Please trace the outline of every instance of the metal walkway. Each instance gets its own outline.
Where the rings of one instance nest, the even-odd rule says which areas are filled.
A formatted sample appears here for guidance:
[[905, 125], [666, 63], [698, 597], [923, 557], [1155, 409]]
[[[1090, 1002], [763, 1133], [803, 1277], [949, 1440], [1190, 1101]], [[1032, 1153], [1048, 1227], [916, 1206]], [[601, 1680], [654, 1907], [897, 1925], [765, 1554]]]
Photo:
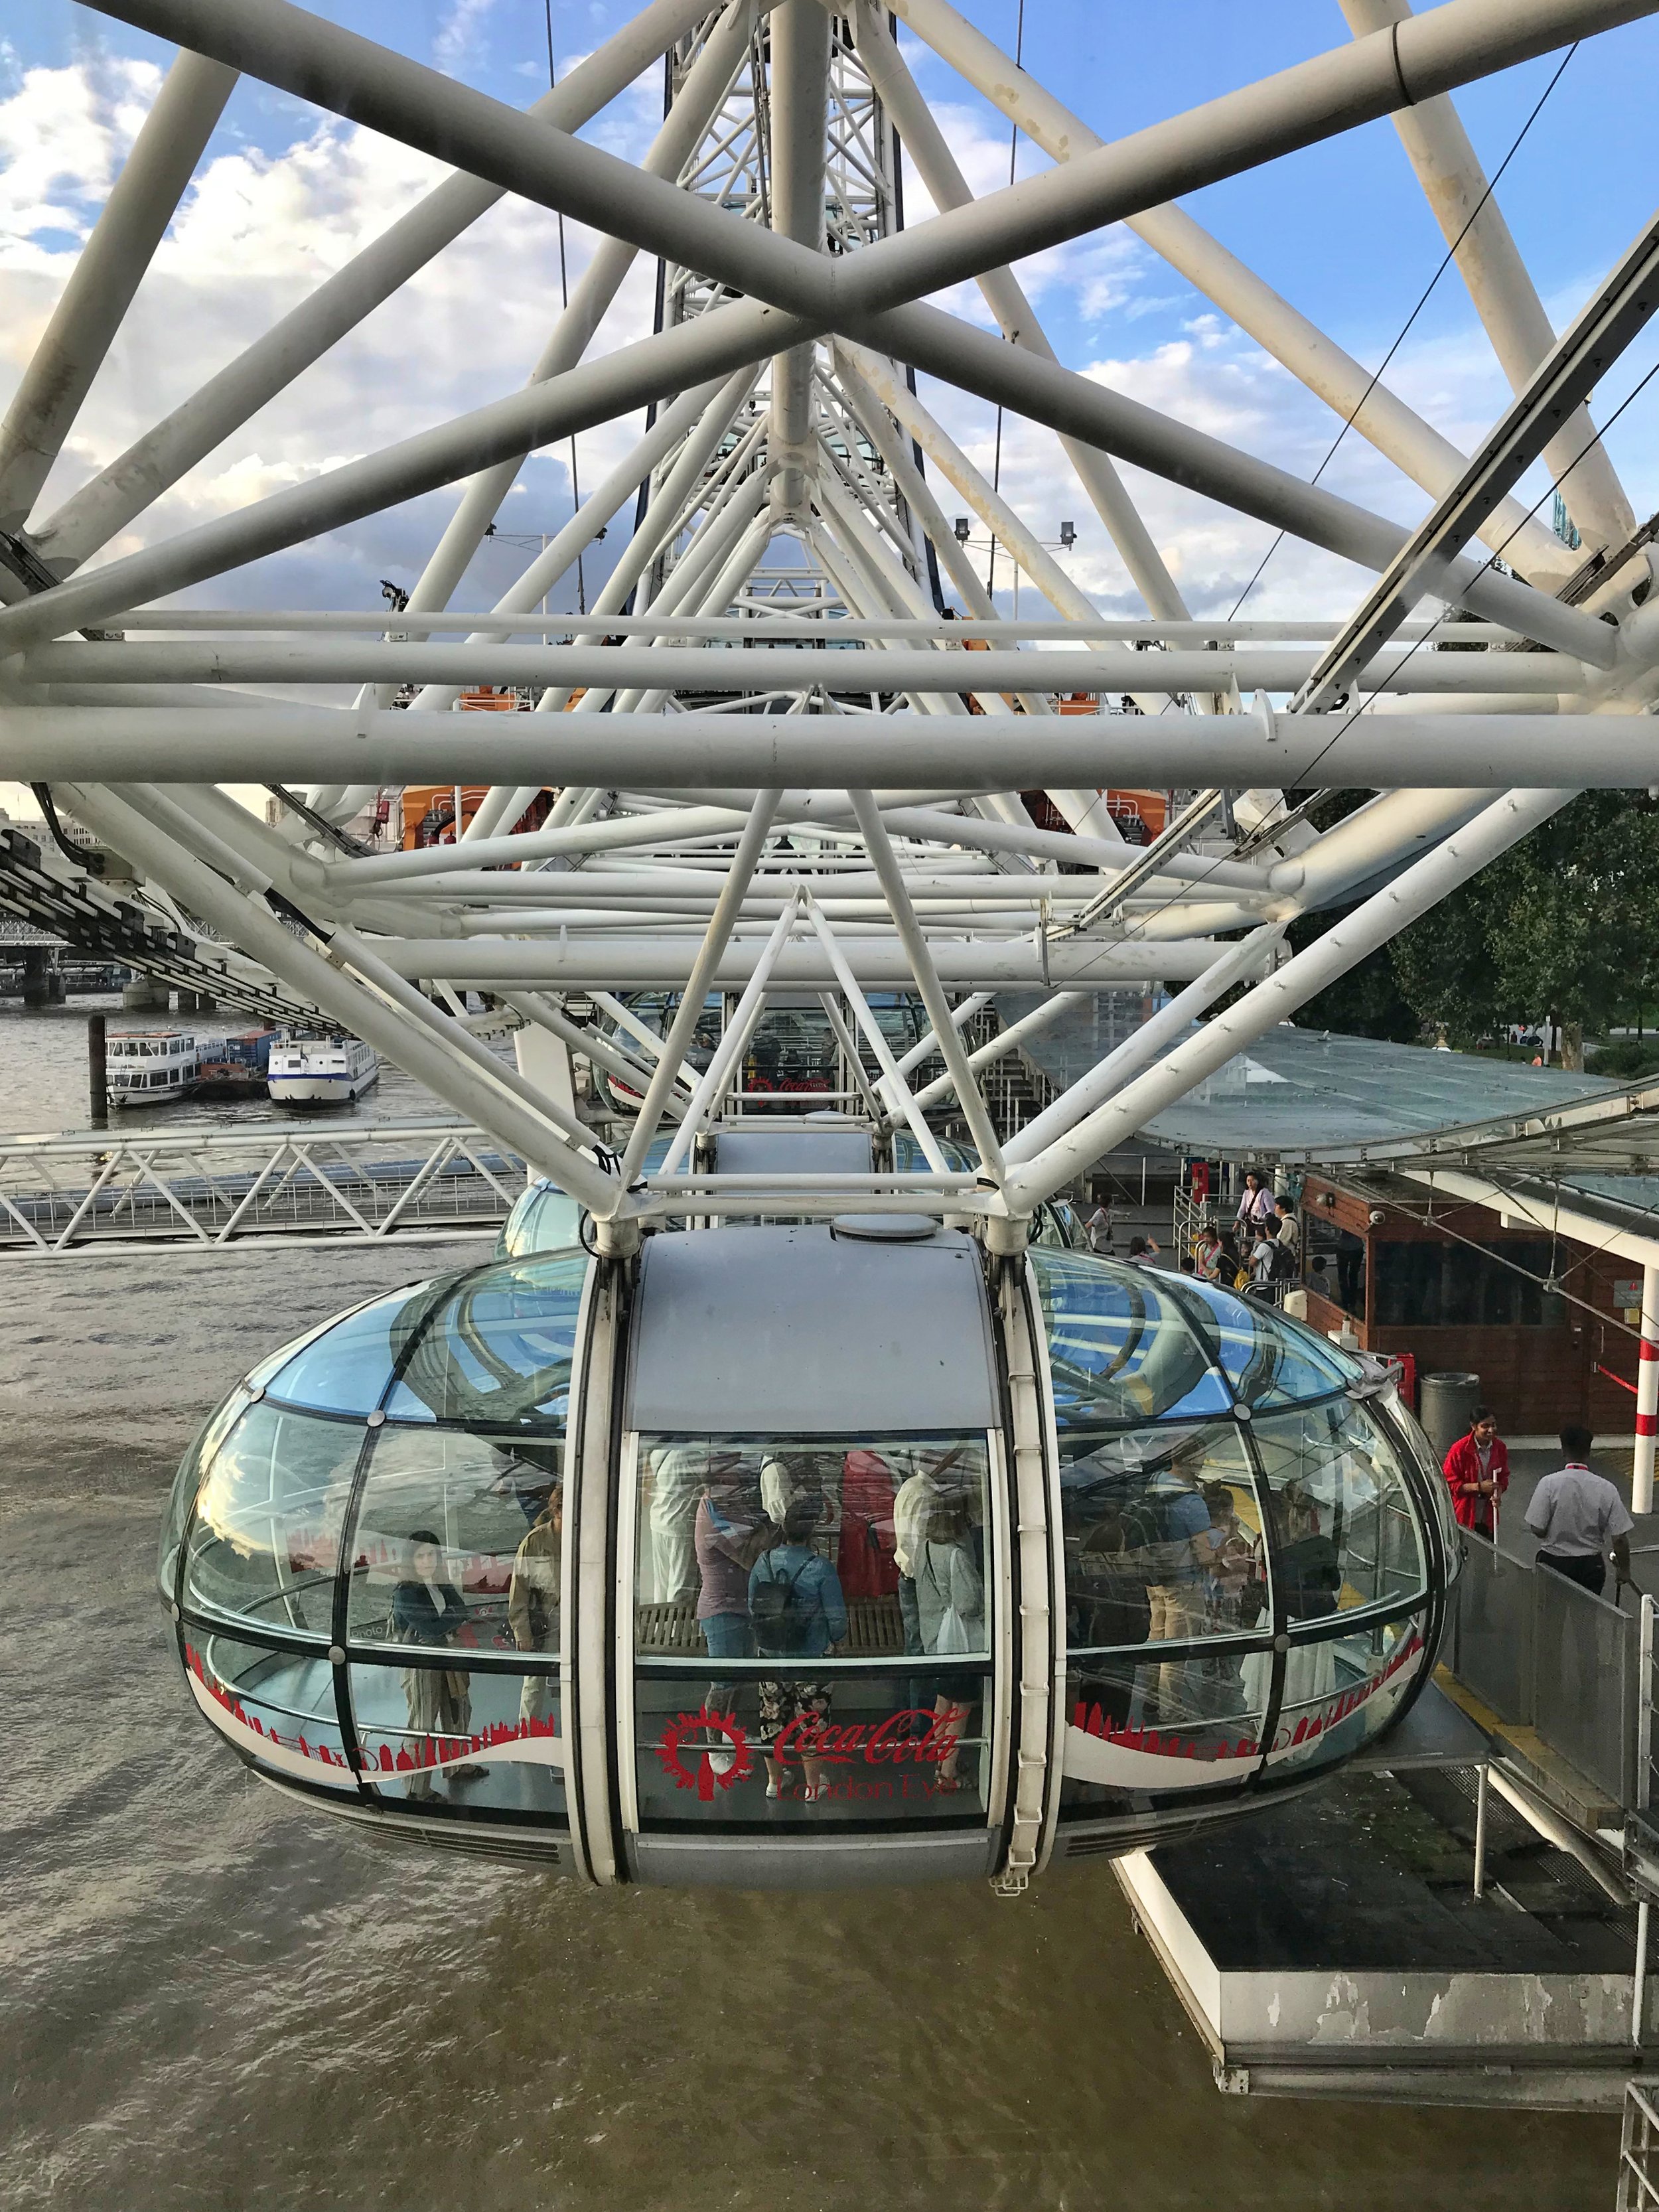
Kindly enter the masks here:
[[465, 1124], [435, 1122], [199, 1125], [0, 1140], [0, 1259], [29, 1260], [83, 1255], [92, 1250], [214, 1249], [261, 1241], [376, 1243], [484, 1232], [501, 1223], [525, 1184], [525, 1163]]

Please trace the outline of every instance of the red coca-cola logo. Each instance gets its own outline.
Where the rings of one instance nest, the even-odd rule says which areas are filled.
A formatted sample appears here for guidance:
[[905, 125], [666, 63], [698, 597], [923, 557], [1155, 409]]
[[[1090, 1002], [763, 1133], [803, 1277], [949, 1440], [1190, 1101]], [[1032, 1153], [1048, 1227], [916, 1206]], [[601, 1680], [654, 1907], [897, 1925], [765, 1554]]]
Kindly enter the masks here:
[[[771, 1749], [778, 1757], [793, 1756], [829, 1764], [849, 1764], [860, 1757], [867, 1765], [937, 1764], [944, 1762], [959, 1745], [960, 1707], [939, 1713], [924, 1708], [896, 1711], [877, 1724], [858, 1723], [838, 1725], [810, 1714], [799, 1716], [781, 1732]], [[913, 1733], [916, 1723], [923, 1724], [921, 1735]]]
[[[695, 1790], [702, 1802], [713, 1802], [716, 1790], [727, 1790], [753, 1774], [753, 1760], [747, 1735], [732, 1715], [713, 1711], [705, 1705], [694, 1713], [681, 1713], [665, 1727], [655, 1749], [660, 1763], [678, 1790]], [[688, 1765], [682, 1752], [689, 1752], [693, 1765]]]

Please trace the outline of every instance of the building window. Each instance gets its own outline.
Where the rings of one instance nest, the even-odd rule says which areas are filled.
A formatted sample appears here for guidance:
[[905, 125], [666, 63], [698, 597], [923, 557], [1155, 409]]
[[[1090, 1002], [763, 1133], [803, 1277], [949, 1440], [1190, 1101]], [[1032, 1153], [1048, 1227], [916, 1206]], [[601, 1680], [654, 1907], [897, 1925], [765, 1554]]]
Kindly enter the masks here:
[[1549, 1238], [1507, 1241], [1482, 1247], [1465, 1243], [1373, 1240], [1370, 1247], [1373, 1325], [1384, 1328], [1559, 1326], [1565, 1318], [1565, 1299], [1543, 1289], [1541, 1279], [1550, 1274], [1553, 1246]]

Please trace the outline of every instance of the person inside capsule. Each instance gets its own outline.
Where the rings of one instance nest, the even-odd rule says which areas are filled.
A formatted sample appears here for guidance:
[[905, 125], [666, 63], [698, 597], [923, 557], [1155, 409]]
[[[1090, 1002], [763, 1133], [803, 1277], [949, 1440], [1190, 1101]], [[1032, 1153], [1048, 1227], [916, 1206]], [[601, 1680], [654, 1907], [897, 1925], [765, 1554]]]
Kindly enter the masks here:
[[[507, 1624], [515, 1648], [522, 1652], [556, 1654], [560, 1649], [561, 1583], [563, 1519], [562, 1484], [555, 1482], [540, 1512], [517, 1548], [508, 1587]], [[545, 1720], [555, 1707], [557, 1679], [550, 1675], [526, 1674], [520, 1687], [520, 1721]]]
[[[845, 1603], [835, 1570], [813, 1545], [813, 1534], [824, 1516], [824, 1500], [817, 1492], [798, 1495], [785, 1510], [781, 1540], [754, 1567], [750, 1577], [749, 1601], [758, 1656], [797, 1661], [841, 1656], [849, 1626]], [[763, 1677], [759, 1682], [760, 1738], [766, 1749], [769, 1800], [782, 1796], [790, 1738], [799, 1741], [805, 1802], [815, 1805], [822, 1793], [823, 1762], [804, 1747], [820, 1737], [833, 1717], [832, 1684], [827, 1680], [791, 1676]]]
[[[418, 1528], [410, 1534], [408, 1571], [394, 1586], [392, 1601], [392, 1632], [397, 1640], [429, 1651], [449, 1648], [457, 1632], [469, 1624], [471, 1613], [459, 1589], [444, 1578], [441, 1540], [430, 1530]], [[410, 1798], [430, 1796], [433, 1789], [432, 1765], [437, 1754], [434, 1740], [447, 1736], [471, 1737], [471, 1678], [465, 1670], [429, 1666], [405, 1667], [403, 1680], [410, 1735], [416, 1741], [417, 1771], [410, 1776], [408, 1789]], [[472, 1779], [485, 1772], [482, 1766], [463, 1764], [450, 1770], [452, 1779]]]
[[[694, 1522], [694, 1550], [700, 1582], [696, 1606], [697, 1623], [711, 1662], [745, 1659], [755, 1656], [749, 1596], [750, 1574], [759, 1559], [780, 1541], [783, 1531], [762, 1504], [763, 1477], [752, 1454], [715, 1449], [709, 1455], [708, 1472]], [[738, 1689], [733, 1681], [714, 1680], [708, 1684], [704, 1702], [709, 1712], [736, 1716]], [[719, 1771], [728, 1771], [732, 1754], [720, 1744], [710, 1753]]]

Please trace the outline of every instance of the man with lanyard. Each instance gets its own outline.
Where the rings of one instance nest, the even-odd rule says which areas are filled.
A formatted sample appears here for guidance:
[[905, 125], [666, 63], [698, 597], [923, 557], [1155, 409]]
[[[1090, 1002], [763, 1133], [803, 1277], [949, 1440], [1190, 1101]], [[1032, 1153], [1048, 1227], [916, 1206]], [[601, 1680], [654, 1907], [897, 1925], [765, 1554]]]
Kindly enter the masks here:
[[1498, 1437], [1496, 1416], [1484, 1405], [1476, 1407], [1470, 1432], [1453, 1444], [1444, 1457], [1442, 1472], [1450, 1491], [1455, 1516], [1459, 1524], [1496, 1541], [1499, 1502], [1510, 1485], [1510, 1469], [1506, 1448]]
[[1592, 1433], [1581, 1425], [1569, 1424], [1559, 1432], [1566, 1465], [1541, 1480], [1526, 1510], [1526, 1524], [1540, 1539], [1536, 1564], [1561, 1574], [1595, 1594], [1601, 1595], [1607, 1577], [1603, 1553], [1610, 1548], [1619, 1585], [1630, 1580], [1629, 1534], [1634, 1524], [1613, 1485], [1589, 1467]]

